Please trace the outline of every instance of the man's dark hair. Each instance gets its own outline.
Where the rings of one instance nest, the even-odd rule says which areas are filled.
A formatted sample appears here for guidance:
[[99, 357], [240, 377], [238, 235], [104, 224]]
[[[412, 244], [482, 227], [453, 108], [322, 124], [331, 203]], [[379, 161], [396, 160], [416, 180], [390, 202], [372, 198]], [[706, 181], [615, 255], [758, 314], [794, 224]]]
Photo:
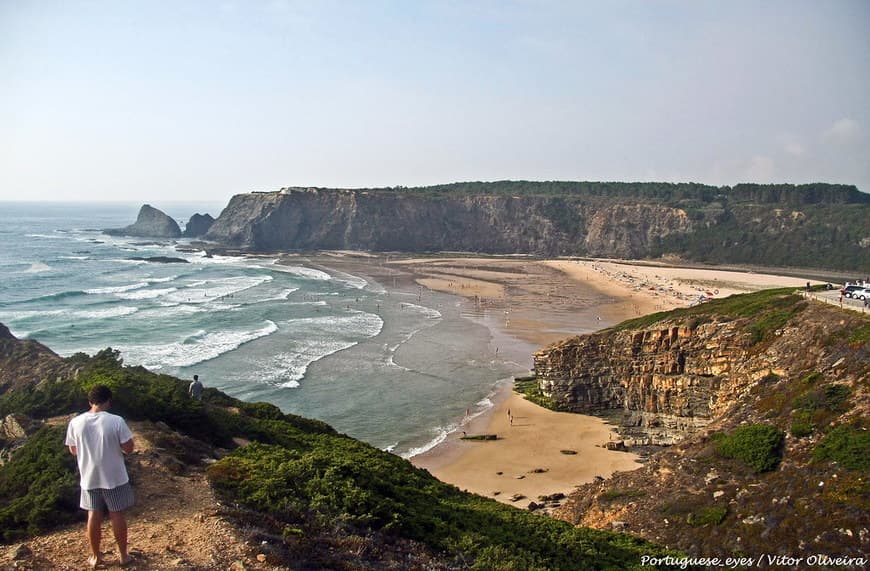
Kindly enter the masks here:
[[193, 380], [196, 381], [198, 380], [198, 374], [194, 374], [193, 376]]
[[88, 400], [90, 404], [101, 405], [112, 399], [112, 391], [108, 386], [102, 385], [95, 385], [88, 391]]

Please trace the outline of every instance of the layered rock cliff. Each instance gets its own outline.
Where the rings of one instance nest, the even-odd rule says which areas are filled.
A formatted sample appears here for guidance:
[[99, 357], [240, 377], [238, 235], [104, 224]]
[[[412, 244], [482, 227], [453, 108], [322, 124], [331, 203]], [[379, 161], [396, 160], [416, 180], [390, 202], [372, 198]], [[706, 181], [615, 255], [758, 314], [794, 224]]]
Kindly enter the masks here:
[[[804, 558], [781, 567], [806, 569], [808, 557], [853, 557], [844, 568], [861, 568], [870, 545], [870, 527], [866, 522], [870, 460], [870, 316], [802, 299], [785, 291], [731, 297], [707, 305], [636, 320], [605, 332], [566, 340], [538, 353], [534, 361], [540, 387], [559, 409], [608, 415], [629, 439], [675, 444], [651, 455], [643, 468], [578, 487], [556, 515], [578, 525], [625, 530], [695, 555], [724, 557], [740, 552], [755, 559], [750, 567], [775, 568], [763, 555]], [[773, 441], [767, 449], [758, 434], [769, 434]]]
[[[611, 416], [627, 436], [655, 444], [672, 444], [694, 434], [741, 402], [751, 390], [766, 378], [793, 375], [841, 360], [837, 370], [854, 374], [862, 368], [863, 353], [828, 352], [818, 343], [836, 326], [827, 320], [844, 320], [836, 309], [814, 304], [811, 308], [796, 296], [791, 296], [792, 302], [782, 301], [758, 312], [741, 307], [739, 298], [727, 299], [672, 314], [650, 325], [626, 323], [618, 329], [564, 340], [535, 354], [534, 367], [540, 388], [559, 410]], [[858, 326], [863, 322], [849, 319]]]
[[175, 238], [180, 237], [182, 233], [176, 221], [161, 211], [145, 203], [140, 209], [135, 223], [120, 229], [105, 229], [104, 232], [109, 235], [164, 238]]
[[625, 258], [643, 258], [673, 255], [700, 261], [824, 267], [839, 269], [870, 267], [870, 247], [861, 246], [870, 235], [870, 197], [852, 188], [826, 185], [766, 189], [721, 188], [691, 185], [592, 183], [503, 183], [472, 183], [413, 189], [382, 189], [348, 190], [299, 188], [235, 195], [204, 238], [230, 247], [259, 251], [349, 249], [380, 251], [464, 251], [491, 254], [576, 255]]

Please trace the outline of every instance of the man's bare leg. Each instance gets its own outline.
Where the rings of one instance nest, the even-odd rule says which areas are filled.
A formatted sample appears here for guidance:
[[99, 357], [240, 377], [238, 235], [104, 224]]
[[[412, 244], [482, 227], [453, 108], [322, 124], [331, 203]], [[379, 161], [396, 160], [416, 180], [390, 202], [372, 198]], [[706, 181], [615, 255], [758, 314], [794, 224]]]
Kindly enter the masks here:
[[127, 541], [127, 526], [125, 516], [123, 512], [111, 512], [110, 510], [109, 515], [111, 522], [114, 536], [117, 543], [120, 554], [120, 563], [123, 565], [129, 562], [130, 558], [128, 554]]
[[88, 510], [87, 533], [88, 540], [92, 555], [88, 560], [89, 564], [92, 568], [96, 568], [101, 562], [100, 551], [103, 517], [103, 510]]

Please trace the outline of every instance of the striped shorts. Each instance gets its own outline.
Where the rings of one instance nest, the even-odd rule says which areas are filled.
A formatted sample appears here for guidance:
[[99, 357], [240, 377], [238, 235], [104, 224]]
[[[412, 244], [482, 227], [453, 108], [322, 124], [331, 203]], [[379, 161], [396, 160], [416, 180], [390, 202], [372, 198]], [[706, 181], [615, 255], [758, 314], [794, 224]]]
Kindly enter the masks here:
[[129, 482], [112, 489], [99, 489], [81, 490], [80, 507], [85, 510], [92, 511], [102, 511], [119, 512], [131, 507], [134, 503], [134, 494], [131, 484]]

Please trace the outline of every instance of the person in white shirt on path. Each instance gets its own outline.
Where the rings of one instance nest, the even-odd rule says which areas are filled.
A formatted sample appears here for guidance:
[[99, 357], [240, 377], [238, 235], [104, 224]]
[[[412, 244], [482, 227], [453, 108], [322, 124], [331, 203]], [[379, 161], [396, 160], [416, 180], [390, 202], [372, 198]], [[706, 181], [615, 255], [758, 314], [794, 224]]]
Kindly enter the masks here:
[[106, 385], [96, 385], [89, 390], [88, 397], [90, 410], [73, 418], [68, 425], [66, 443], [71, 453], [76, 456], [80, 476], [81, 496], [80, 507], [88, 511], [87, 535], [91, 553], [88, 562], [92, 569], [102, 564], [100, 549], [104, 511], [108, 511], [114, 536], [120, 553], [119, 564], [123, 566], [130, 562], [127, 546], [127, 525], [124, 511], [134, 504], [134, 496], [124, 462], [124, 455], [132, 453], [134, 446], [132, 433], [123, 418], [107, 412], [111, 405], [112, 393]]

